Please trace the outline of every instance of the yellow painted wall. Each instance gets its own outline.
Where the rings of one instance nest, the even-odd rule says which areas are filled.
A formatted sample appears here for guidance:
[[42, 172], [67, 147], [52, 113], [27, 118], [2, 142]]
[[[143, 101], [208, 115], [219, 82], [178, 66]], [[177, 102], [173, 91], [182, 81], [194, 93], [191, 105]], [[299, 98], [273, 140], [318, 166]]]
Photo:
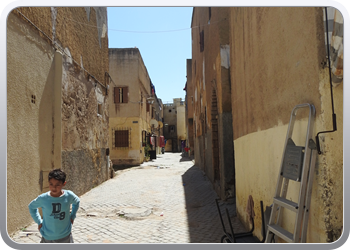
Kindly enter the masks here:
[[[232, 108], [235, 160], [237, 212], [245, 226], [250, 227], [245, 210], [248, 198], [251, 194], [255, 204], [256, 224], [254, 233], [261, 238], [260, 199], [267, 205], [271, 205], [275, 190], [290, 114], [295, 105], [305, 103], [315, 104], [316, 110], [316, 121], [314, 137], [320, 131], [332, 130], [332, 116], [328, 70], [321, 65], [326, 60], [322, 8], [231, 8], [231, 62]], [[320, 138], [322, 155], [317, 155], [316, 167], [313, 185], [307, 238], [307, 242], [314, 243], [332, 242], [338, 239], [343, 225], [343, 127], [343, 84], [333, 89], [335, 114], [337, 114], [337, 132], [322, 134]], [[295, 214], [287, 210], [281, 222], [285, 228], [291, 231], [294, 224]], [[296, 199], [299, 184], [290, 183], [287, 198]], [[300, 141], [304, 132], [295, 132]], [[244, 28], [238, 30], [233, 28], [244, 24]], [[272, 51], [276, 53], [270, 58]]]
[[[130, 143], [129, 148], [124, 148], [120, 149], [116, 148], [112, 144], [112, 139], [109, 141], [111, 142], [110, 147], [110, 158], [114, 164], [119, 165], [134, 165], [141, 164], [144, 159], [144, 152], [143, 148], [141, 144], [142, 140], [142, 127], [144, 124], [139, 117], [114, 117], [109, 119], [110, 129], [110, 138], [113, 138], [112, 129], [114, 128], [118, 128], [122, 130], [125, 129], [131, 129], [130, 132], [131, 139]], [[136, 121], [139, 123], [132, 123]]]
[[[254, 210], [256, 215], [255, 220], [255, 233], [262, 239], [261, 228], [261, 223], [260, 200], [264, 202], [264, 208], [272, 204], [276, 188], [282, 157], [288, 125], [281, 124], [273, 128], [249, 134], [234, 141], [235, 149], [235, 162], [236, 166], [235, 170], [236, 176], [236, 191], [237, 213], [239, 218], [249, 227], [247, 214], [245, 210], [246, 208], [249, 195], [252, 195], [254, 202]], [[305, 146], [305, 139], [304, 137], [307, 125], [307, 121], [303, 120], [295, 124], [293, 141], [299, 146]], [[287, 195], [287, 199], [297, 201], [299, 189], [299, 183], [290, 181]], [[285, 210], [283, 218], [283, 227], [292, 231], [292, 227], [294, 223], [295, 214]]]
[[[234, 141], [235, 146], [236, 180], [236, 191], [237, 213], [240, 219], [248, 226], [248, 218], [245, 210], [249, 194], [254, 198], [255, 221], [255, 234], [262, 239], [261, 230], [260, 200], [264, 201], [264, 207], [272, 204], [278, 178], [288, 124], [280, 124], [273, 128], [249, 134]], [[331, 133], [321, 137], [322, 139], [321, 150], [323, 154], [317, 157], [316, 168], [313, 183], [308, 230], [307, 242], [323, 243], [328, 241], [327, 237], [331, 236], [330, 240], [336, 240], [340, 235], [340, 231], [343, 225], [342, 217], [343, 213], [343, 165], [342, 158], [343, 154], [342, 145], [343, 147], [342, 138], [343, 131], [342, 124], [342, 106], [339, 98], [336, 98], [336, 113], [339, 114], [337, 132]], [[301, 122], [297, 122], [294, 129], [295, 136], [293, 139], [297, 145], [303, 145], [307, 122], [305, 119]], [[292, 232], [295, 220], [295, 213], [285, 210], [282, 220], [282, 226]], [[300, 184], [292, 181], [290, 181], [287, 195], [287, 199], [297, 201]], [[324, 116], [318, 115], [316, 122], [316, 131], [320, 130], [324, 123]], [[336, 97], [342, 94], [342, 84], [334, 90]], [[335, 232], [328, 234], [329, 228], [333, 228]]]
[[[147, 112], [146, 108], [147, 98], [150, 97], [150, 79], [142, 59], [140, 52], [137, 48], [119, 49], [111, 48], [109, 51], [109, 58], [110, 74], [113, 82], [111, 86], [110, 94], [108, 98], [110, 114], [109, 121], [109, 133], [110, 139], [109, 143], [110, 149], [110, 158], [115, 165], [138, 165], [144, 161], [144, 149], [141, 144], [142, 140], [142, 131], [144, 130], [150, 133], [150, 112]], [[131, 128], [131, 144], [129, 148], [118, 149], [113, 146], [113, 140], [112, 129], [116, 128]], [[128, 99], [128, 103], [123, 103], [115, 104], [114, 101], [113, 88], [117, 86], [128, 86], [129, 90]]]
[[177, 106], [176, 111], [177, 109], [177, 132], [178, 140], [186, 140], [187, 136], [186, 129], [185, 112], [185, 106], [183, 105], [179, 105], [181, 106]]

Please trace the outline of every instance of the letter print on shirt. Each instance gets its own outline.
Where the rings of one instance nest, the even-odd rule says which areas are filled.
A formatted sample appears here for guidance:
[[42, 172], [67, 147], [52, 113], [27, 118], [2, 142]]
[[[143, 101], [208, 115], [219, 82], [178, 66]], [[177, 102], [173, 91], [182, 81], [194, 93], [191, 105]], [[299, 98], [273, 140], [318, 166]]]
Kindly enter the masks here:
[[65, 212], [61, 212], [61, 203], [52, 203], [52, 212], [50, 216], [54, 216], [54, 220], [55, 219], [63, 220], [65, 217]]

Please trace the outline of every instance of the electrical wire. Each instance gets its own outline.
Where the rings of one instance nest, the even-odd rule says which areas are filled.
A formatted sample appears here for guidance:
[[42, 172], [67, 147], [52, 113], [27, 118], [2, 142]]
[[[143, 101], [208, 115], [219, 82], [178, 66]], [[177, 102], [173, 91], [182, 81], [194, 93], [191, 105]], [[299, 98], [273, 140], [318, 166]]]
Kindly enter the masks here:
[[[130, 33], [165, 33], [182, 31], [196, 28], [200, 28], [201, 26], [193, 26], [195, 27], [188, 28], [184, 28], [172, 30], [154, 31], [136, 31], [126, 30], [112, 29], [108, 28], [108, 31], [112, 31]], [[69, 20], [86, 26], [93, 27], [100, 29], [103, 29], [103, 27], [95, 26], [96, 25], [91, 25], [84, 23], [76, 21], [76, 20], [65, 17], [66, 20]], [[201, 27], [206, 26], [217, 23], [228, 19], [225, 18], [220, 20], [212, 22], [208, 24], [202, 25], [203, 26]]]

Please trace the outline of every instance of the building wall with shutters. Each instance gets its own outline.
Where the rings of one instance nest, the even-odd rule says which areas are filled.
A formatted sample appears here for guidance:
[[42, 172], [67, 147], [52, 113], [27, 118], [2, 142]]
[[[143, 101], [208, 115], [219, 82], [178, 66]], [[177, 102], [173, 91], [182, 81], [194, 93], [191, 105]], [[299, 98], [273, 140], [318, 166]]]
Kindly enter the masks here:
[[[150, 96], [150, 79], [146, 67], [143, 62], [140, 52], [137, 48], [120, 49], [112, 48], [109, 51], [109, 71], [112, 81], [111, 88], [113, 92], [120, 89], [127, 90], [127, 101], [121, 101], [117, 93], [108, 97], [110, 115], [109, 120], [109, 136], [111, 139], [109, 145], [110, 149], [110, 157], [115, 167], [137, 165], [144, 161], [144, 148], [142, 144], [142, 131], [150, 131], [149, 122], [151, 118], [151, 107], [147, 100]], [[115, 131], [125, 131], [129, 130], [129, 143], [128, 147], [116, 147], [115, 138]], [[119, 138], [123, 140], [124, 136]]]
[[[42, 192], [48, 191], [47, 173], [54, 168], [62, 168], [67, 174], [67, 188], [80, 195], [88, 191], [108, 178], [108, 165], [105, 150], [108, 146], [108, 104], [105, 99], [107, 79], [104, 73], [108, 71], [107, 11], [105, 7], [100, 8], [80, 7], [75, 8], [57, 7], [21, 7], [9, 13], [7, 25], [7, 71], [9, 75], [7, 79], [8, 148], [7, 163], [7, 228], [9, 234], [15, 230], [29, 225], [33, 221], [28, 213], [28, 203]], [[98, 104], [102, 104], [100, 109], [101, 115], [97, 116]]]

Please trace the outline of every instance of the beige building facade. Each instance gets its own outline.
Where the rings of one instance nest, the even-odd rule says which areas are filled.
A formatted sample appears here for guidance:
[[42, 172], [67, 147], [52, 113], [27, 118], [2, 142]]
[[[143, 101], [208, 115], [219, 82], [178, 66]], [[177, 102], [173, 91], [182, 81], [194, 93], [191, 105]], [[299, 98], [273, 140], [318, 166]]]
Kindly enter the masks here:
[[180, 98], [173, 98], [173, 103], [168, 103], [163, 105], [164, 107], [163, 116], [164, 114], [164, 129], [163, 127], [164, 138], [166, 139], [165, 152], [182, 152], [182, 147], [181, 142], [186, 141], [187, 137], [186, 126], [186, 115], [185, 102]]
[[157, 121], [158, 125], [150, 128], [152, 132], [151, 135], [155, 136], [156, 143], [153, 148], [156, 150], [156, 155], [162, 154], [162, 148], [164, 145], [163, 126], [164, 126], [163, 121], [164, 121], [163, 116], [164, 110], [163, 104], [161, 99], [157, 97], [156, 93], [154, 93], [154, 100], [155, 100], [152, 105], [154, 109], [154, 120]]
[[[226, 126], [231, 126], [232, 136], [232, 165], [234, 171], [229, 174], [224, 172], [220, 177], [231, 178], [233, 185], [232, 194], [236, 201], [237, 215], [248, 230], [250, 224], [246, 209], [249, 195], [253, 196], [255, 215], [255, 235], [262, 239], [260, 207], [259, 200], [267, 206], [272, 204], [280, 168], [289, 120], [293, 109], [296, 105], [307, 103], [314, 105], [316, 112], [316, 118], [313, 139], [320, 131], [320, 155], [317, 152], [306, 243], [322, 243], [336, 241], [341, 235], [343, 223], [343, 84], [339, 79], [342, 72], [342, 66], [339, 62], [332, 74], [336, 76], [337, 83], [330, 83], [325, 36], [324, 8], [308, 7], [274, 7], [252, 8], [236, 7], [219, 9], [213, 8], [196, 8], [193, 12], [192, 27], [200, 27], [197, 31], [193, 30], [192, 80], [194, 91], [194, 115], [195, 161], [207, 174], [213, 182], [213, 170], [208, 167], [214, 166], [207, 153], [210, 148], [208, 133], [213, 126], [213, 113], [208, 111], [213, 104], [211, 96], [215, 90], [218, 97], [218, 112], [231, 112], [231, 123], [228, 118], [223, 122], [224, 126], [217, 129], [227, 133]], [[302, 112], [298, 115], [292, 138], [297, 145], [304, 145], [307, 123], [307, 114]], [[284, 209], [281, 225], [292, 233], [295, 220], [295, 214]], [[290, 182], [286, 198], [295, 202], [299, 194], [299, 182]], [[206, 30], [216, 23], [219, 35], [206, 36]], [[322, 133], [333, 129], [332, 104], [336, 115], [337, 130], [330, 133]], [[327, 7], [329, 15], [337, 19], [336, 10]], [[342, 26], [335, 23], [333, 37], [336, 31], [341, 32]], [[223, 200], [228, 194], [217, 190]], [[217, 43], [220, 41], [220, 49], [210, 45]], [[219, 151], [225, 146], [219, 141]], [[329, 43], [343, 40], [331, 39]], [[331, 59], [338, 56], [331, 54]], [[228, 29], [223, 23], [227, 21]], [[220, 14], [215, 17], [216, 10]], [[209, 61], [214, 57], [217, 61]], [[280, 238], [276, 242], [284, 242]], [[219, 157], [219, 161], [226, 158]]]
[[32, 222], [28, 209], [29, 202], [48, 189], [47, 173], [54, 168], [62, 168], [67, 174], [67, 188], [80, 195], [108, 179], [109, 166], [106, 153], [108, 142], [107, 132], [108, 124], [108, 104], [106, 100], [107, 79], [104, 72], [108, 71], [108, 46], [107, 29], [99, 29], [95, 27], [107, 27], [107, 8], [78, 8], [33, 7], [15, 9], [8, 15], [7, 26], [7, 214], [7, 228], [9, 234]]
[[[115, 94], [109, 96], [110, 117], [109, 124], [110, 147], [111, 151], [110, 157], [112, 162], [118, 167], [138, 165], [144, 162], [148, 154], [145, 150], [150, 143], [150, 139], [149, 135], [156, 131], [151, 124], [152, 119], [157, 121], [162, 119], [162, 105], [161, 100], [156, 97], [153, 85], [144, 63], [139, 49], [135, 48], [113, 48], [109, 50], [109, 68], [112, 81], [111, 90]], [[158, 144], [158, 149], [154, 149], [160, 153]], [[158, 140], [155, 137], [154, 141]], [[156, 141], [153, 145], [156, 146]]]

